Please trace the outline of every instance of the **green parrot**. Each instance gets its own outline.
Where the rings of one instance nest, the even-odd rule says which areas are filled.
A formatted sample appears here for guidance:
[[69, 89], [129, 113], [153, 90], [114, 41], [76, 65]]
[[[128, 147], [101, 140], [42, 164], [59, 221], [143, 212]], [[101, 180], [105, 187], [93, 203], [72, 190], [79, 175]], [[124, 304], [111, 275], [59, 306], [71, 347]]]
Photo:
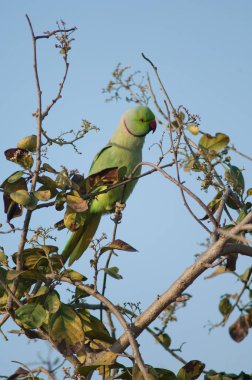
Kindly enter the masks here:
[[[106, 146], [96, 155], [90, 168], [89, 175], [97, 173], [107, 168], [122, 167], [126, 167], [126, 176], [129, 176], [137, 164], [142, 161], [142, 148], [144, 143], [145, 137], [150, 131], [154, 132], [156, 128], [155, 116], [149, 108], [145, 106], [138, 106], [128, 110], [123, 114], [117, 127], [114, 133]], [[136, 181], [132, 181], [127, 184], [125, 188], [121, 186], [99, 195], [90, 201], [89, 207], [86, 213], [84, 225], [80, 227], [77, 231], [73, 232], [68, 241], [62, 253], [62, 259], [64, 263], [69, 259], [69, 266], [80, 257], [89, 245], [98, 227], [102, 214], [114, 212], [116, 203], [122, 200], [122, 194], [124, 203], [136, 185]], [[139, 168], [135, 175], [140, 174], [142, 168]]]

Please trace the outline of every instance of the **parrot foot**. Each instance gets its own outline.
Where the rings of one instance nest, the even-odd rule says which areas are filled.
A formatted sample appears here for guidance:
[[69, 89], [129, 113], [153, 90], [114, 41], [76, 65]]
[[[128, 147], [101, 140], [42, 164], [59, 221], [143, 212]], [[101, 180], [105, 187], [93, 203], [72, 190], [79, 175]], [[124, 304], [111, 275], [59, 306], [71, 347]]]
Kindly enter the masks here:
[[114, 223], [118, 224], [121, 223], [122, 216], [122, 212], [126, 206], [126, 204], [125, 203], [117, 202], [116, 203], [115, 208], [115, 212], [113, 217], [111, 218], [114, 222]]
[[120, 211], [122, 212], [125, 208], [126, 207], [126, 203], [120, 202], [116, 202], [115, 211], [115, 212]]

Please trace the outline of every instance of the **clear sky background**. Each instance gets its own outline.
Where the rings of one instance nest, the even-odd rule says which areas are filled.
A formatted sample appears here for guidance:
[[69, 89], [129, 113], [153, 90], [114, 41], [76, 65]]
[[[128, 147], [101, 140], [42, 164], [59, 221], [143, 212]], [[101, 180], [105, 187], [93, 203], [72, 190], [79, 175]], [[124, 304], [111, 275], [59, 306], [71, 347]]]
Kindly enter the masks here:
[[[251, 151], [252, 25], [252, 4], [250, 0], [180, 0], [76, 1], [49, 1], [1, 0], [0, 6], [1, 56], [0, 65], [1, 173], [3, 179], [17, 168], [5, 160], [3, 155], [4, 149], [15, 147], [19, 138], [35, 132], [35, 121], [32, 115], [36, 107], [36, 95], [32, 63], [32, 49], [30, 32], [25, 17], [28, 12], [36, 33], [54, 29], [56, 20], [63, 19], [68, 27], [77, 26], [76, 38], [69, 58], [70, 68], [62, 99], [51, 112], [45, 123], [47, 131], [54, 137], [61, 131], [79, 127], [82, 119], [88, 119], [100, 128], [100, 133], [91, 132], [79, 145], [82, 155], [76, 155], [71, 148], [52, 150], [49, 154], [56, 168], [62, 165], [87, 173], [94, 154], [107, 142], [124, 110], [130, 106], [125, 102], [106, 103], [102, 90], [111, 78], [111, 73], [118, 62], [132, 65], [134, 70], [149, 71], [154, 82], [153, 72], [141, 56], [142, 51], [154, 61], [175, 105], [183, 104], [193, 113], [201, 114], [201, 128], [210, 133], [223, 132], [228, 134], [239, 150], [251, 155]], [[138, 254], [121, 253], [112, 264], [119, 266], [124, 279], [120, 281], [111, 279], [107, 294], [114, 303], [141, 301], [142, 311], [177, 278], [194, 260], [194, 254], [202, 251], [200, 244], [206, 239], [205, 233], [191, 217], [183, 206], [178, 189], [155, 173], [139, 182], [124, 212], [123, 222], [119, 227], [118, 237], [130, 243], [139, 250]], [[177, 349], [184, 341], [182, 356], [187, 360], [196, 359], [204, 361], [208, 369], [238, 373], [242, 370], [251, 374], [251, 336], [239, 344], [230, 339], [227, 327], [216, 329], [209, 334], [207, 326], [208, 321], [217, 322], [221, 320], [218, 305], [220, 295], [237, 289], [234, 277], [226, 275], [209, 281], [198, 279], [189, 290], [193, 297], [186, 308], [178, 312], [178, 322], [174, 322], [168, 331], [172, 339], [172, 347]], [[44, 107], [56, 93], [64, 67], [61, 58], [53, 48], [53, 42], [43, 40], [38, 43], [39, 52], [38, 56]], [[0, 375], [9, 374], [18, 367], [10, 360], [18, 360], [29, 364], [37, 360], [37, 353], [48, 353], [44, 343], [26, 343], [26, 339], [8, 334], [9, 341], [5, 343], [1, 336]], [[155, 366], [177, 371], [181, 365], [154, 342], [146, 333], [139, 340], [145, 362]], [[160, 139], [162, 132], [161, 127], [154, 135], [147, 135], [143, 158], [156, 163], [159, 154], [158, 149], [149, 147]], [[75, 268], [91, 276], [88, 266], [92, 253], [87, 253], [75, 264]], [[54, 225], [55, 217], [48, 218], [47, 212], [41, 212], [34, 220], [34, 225]], [[11, 253], [15, 251], [18, 239], [17, 235], [1, 239], [6, 251]], [[97, 235], [105, 230], [110, 237], [113, 225], [108, 216], [104, 217]], [[251, 187], [251, 163], [246, 161], [246, 178]], [[184, 179], [196, 190], [200, 184], [185, 174]], [[58, 244], [63, 247], [67, 238], [64, 230], [59, 236]], [[248, 265], [248, 261], [240, 260], [239, 267], [241, 271]], [[211, 199], [209, 194], [201, 194], [206, 202]], [[5, 217], [1, 208], [1, 222], [4, 223]], [[238, 158], [238, 164], [243, 165], [243, 161]], [[14, 328], [10, 323], [6, 329]], [[233, 315], [230, 322], [237, 318]]]

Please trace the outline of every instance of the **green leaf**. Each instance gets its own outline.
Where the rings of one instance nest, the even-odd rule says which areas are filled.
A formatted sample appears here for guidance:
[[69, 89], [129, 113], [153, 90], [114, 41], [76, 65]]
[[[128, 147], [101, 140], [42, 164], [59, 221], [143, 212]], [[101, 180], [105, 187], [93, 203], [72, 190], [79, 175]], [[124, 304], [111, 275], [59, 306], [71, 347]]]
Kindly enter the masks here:
[[11, 221], [14, 218], [19, 217], [22, 215], [23, 211], [23, 206], [16, 203], [17, 202], [12, 201], [9, 195], [5, 193], [4, 193], [3, 197], [4, 203], [4, 212], [6, 213], [7, 217], [7, 223]]
[[221, 133], [216, 133], [214, 137], [209, 134], [204, 134], [199, 141], [199, 147], [205, 149], [210, 150], [219, 151], [226, 147], [230, 140], [228, 135]]
[[23, 189], [19, 190], [18, 190], [10, 194], [10, 198], [17, 203], [22, 205], [31, 210], [35, 208], [37, 204], [37, 200], [34, 196], [33, 194], [29, 194], [27, 190], [21, 190]]
[[1, 187], [5, 191], [3, 196], [4, 204], [4, 211], [7, 215], [7, 222], [16, 217], [18, 217], [22, 215], [23, 206], [21, 206], [17, 203], [12, 200], [9, 194], [14, 192], [18, 190], [27, 190], [27, 186], [26, 182], [24, 178], [20, 178], [15, 182], [12, 183], [8, 182], [8, 178], [2, 183]]
[[86, 281], [87, 279], [87, 277], [86, 277], [80, 273], [74, 270], [71, 269], [67, 269], [63, 271], [60, 275], [62, 277], [66, 277], [74, 281]]
[[68, 176], [65, 170], [64, 170], [60, 172], [59, 172], [57, 176], [55, 181], [58, 188], [65, 190], [71, 188], [72, 185], [71, 181]]
[[44, 280], [46, 279], [44, 275], [36, 271], [28, 270], [16, 271], [18, 270], [9, 270], [7, 274], [7, 279], [10, 280], [14, 280], [14, 279], [19, 277], [25, 279], [40, 280]]
[[50, 315], [49, 320], [49, 333], [51, 337], [57, 345], [59, 351], [68, 356], [77, 353], [81, 350], [84, 343], [84, 334], [81, 321], [78, 315], [71, 307], [67, 305], [61, 304], [61, 306], [55, 314]]
[[38, 200], [43, 201], [47, 201], [52, 198], [52, 195], [50, 189], [48, 189], [44, 186], [41, 186], [38, 190], [34, 192], [34, 195]]
[[103, 253], [110, 250], [114, 249], [119, 250], [130, 252], [138, 252], [136, 249], [127, 243], [119, 239], [117, 239], [113, 242], [108, 243], [106, 246], [105, 246], [100, 249], [101, 253]]
[[[93, 361], [92, 362], [92, 363], [95, 369], [96, 367], [112, 365], [116, 362], [115, 361], [118, 356], [119, 355], [110, 351], [108, 352], [104, 352], [104, 354]], [[77, 371], [81, 373], [81, 369], [77, 369], [79, 370]]]
[[229, 170], [226, 170], [225, 175], [225, 177], [228, 182], [235, 192], [241, 195], [244, 193], [245, 185], [245, 181], [242, 172], [242, 170], [235, 166], [231, 165], [229, 168]]
[[63, 190], [62, 192], [59, 192], [56, 197], [55, 202], [55, 209], [58, 211], [62, 211], [64, 209], [64, 205], [66, 201], [66, 194]]
[[[22, 189], [27, 190], [27, 185], [25, 179], [21, 177], [22, 178], [20, 178], [14, 182], [9, 182], [9, 178], [12, 176], [10, 176], [1, 184], [1, 188], [2, 188], [8, 193], [14, 192]], [[16, 171], [14, 174], [17, 173]]]
[[49, 256], [52, 253], [57, 253], [58, 251], [58, 247], [53, 245], [41, 245], [40, 247], [42, 251], [47, 255], [45, 256]]
[[221, 300], [219, 304], [219, 309], [220, 313], [224, 316], [229, 315], [229, 313], [230, 313], [232, 309], [232, 305], [229, 299], [229, 298], [226, 297], [222, 299]]
[[191, 360], [180, 369], [177, 375], [178, 380], [194, 380], [198, 378], [201, 374], [203, 371], [205, 367], [205, 364], [197, 360]]
[[248, 375], [243, 372], [242, 372], [238, 375], [232, 374], [228, 374], [224, 372], [220, 372], [218, 373], [212, 370], [210, 370], [205, 375], [204, 380], [251, 380], [252, 376], [250, 375]]
[[36, 298], [41, 296], [45, 296], [43, 295], [48, 294], [49, 290], [49, 287], [47, 286], [41, 286], [37, 292], [35, 293], [37, 294], [32, 295], [32, 298]]
[[[45, 265], [48, 266], [48, 261], [46, 257], [45, 258], [45, 253], [43, 249], [39, 248], [28, 248], [23, 251], [23, 259], [24, 269], [33, 270], [33, 269], [37, 269], [41, 266]], [[17, 253], [14, 253], [12, 256], [14, 262], [16, 263], [16, 257]]]
[[[222, 199], [223, 193], [222, 191], [219, 191], [209, 204], [207, 206], [210, 212], [213, 214], [218, 210], [220, 203]], [[201, 220], [207, 220], [209, 217], [207, 213]]]
[[[90, 294], [89, 294], [83, 290], [79, 289], [80, 288], [75, 288], [75, 297], [76, 299], [90, 297]], [[95, 287], [91, 284], [88, 285], [88, 286], [93, 289]]]
[[110, 276], [116, 279], [118, 279], [118, 280], [123, 278], [119, 273], [119, 268], [117, 267], [113, 267], [109, 268], [104, 268], [104, 272], [108, 274]]
[[22, 177], [25, 172], [23, 171], [16, 171], [16, 172], [12, 174], [12, 175], [7, 178], [7, 180], [9, 183], [13, 183], [17, 181]]
[[43, 306], [44, 304], [44, 308], [50, 312], [48, 313], [56, 313], [58, 310], [61, 304], [60, 300], [59, 295], [56, 291], [52, 291], [46, 296]]
[[250, 188], [248, 189], [246, 194], [248, 195], [246, 196], [251, 196], [252, 194], [252, 188]]
[[66, 201], [69, 207], [73, 210], [78, 213], [86, 211], [88, 208], [88, 202], [80, 197], [79, 196], [71, 195], [67, 195], [66, 197]]
[[30, 196], [27, 190], [18, 190], [10, 194], [11, 199], [15, 201], [15, 202], [25, 206], [29, 204], [30, 202]]
[[71, 178], [72, 184], [72, 188], [78, 191], [79, 196], [84, 197], [86, 193], [86, 189], [84, 176], [79, 174], [74, 174]]
[[[47, 273], [51, 270], [48, 262], [50, 259], [51, 266], [56, 273], [62, 268], [61, 256], [57, 254], [51, 254], [58, 251], [58, 247], [50, 245], [45, 245], [38, 248], [29, 248], [24, 250], [23, 253], [24, 268], [30, 270], [36, 269], [36, 272], [43, 273]], [[14, 253], [12, 256], [14, 262], [16, 263], [16, 257], [17, 253]]]
[[246, 217], [247, 213], [247, 208], [245, 205], [241, 210], [236, 220], [237, 225], [238, 224]]
[[16, 319], [17, 323], [24, 327], [25, 328], [29, 329], [30, 328], [37, 328], [41, 326], [46, 318], [47, 314], [46, 310], [39, 304], [35, 303], [30, 303], [20, 307], [15, 311]]
[[[83, 328], [85, 335], [85, 337], [89, 338], [93, 343], [95, 343], [99, 342], [101, 344], [108, 343], [112, 344], [114, 340], [110, 335], [104, 324], [97, 318], [90, 314], [87, 310], [79, 309], [77, 312], [81, 319], [83, 324]], [[95, 344], [91, 347], [94, 349], [99, 349], [99, 347]]]
[[42, 168], [42, 170], [55, 174], [57, 174], [57, 172], [52, 166], [47, 163], [43, 163]]
[[56, 182], [51, 178], [47, 176], [43, 175], [38, 177], [38, 182], [45, 186], [46, 188], [50, 189], [51, 193], [56, 195], [57, 191], [56, 186], [57, 188]]
[[193, 156], [189, 156], [188, 158], [187, 156], [187, 161], [185, 161], [184, 166], [184, 170], [185, 172], [189, 172], [191, 170], [195, 172], [199, 172], [203, 170], [204, 168], [204, 167], [196, 157], [196, 160]]
[[242, 204], [237, 194], [233, 192], [231, 192], [226, 201], [227, 206], [235, 210], [237, 210], [241, 208], [242, 206]]
[[186, 129], [187, 129], [191, 134], [196, 135], [199, 133], [199, 126], [195, 124], [191, 124], [189, 125], [188, 125]]
[[157, 337], [157, 342], [162, 344], [166, 349], [169, 348], [169, 347], [171, 343], [171, 339], [169, 335], [165, 333], [161, 334], [158, 334]]
[[[167, 378], [167, 375], [163, 377], [161, 375], [156, 368], [148, 368], [147, 380], [154, 380], [161, 379], [174, 380], [174, 377], [176, 380], [176, 376], [173, 373], [169, 371], [169, 374]], [[134, 364], [132, 368], [132, 380], [144, 380], [144, 378], [137, 364]], [[170, 376], [172, 377], [169, 377]]]
[[12, 148], [10, 149], [9, 149], [4, 152], [5, 154], [6, 159], [21, 166], [25, 169], [30, 169], [33, 165], [34, 161], [32, 156], [30, 152], [27, 150], [25, 150], [17, 148]]
[[1, 251], [0, 252], [0, 266], [1, 264], [1, 263], [6, 264], [8, 264], [8, 256], [3, 253], [5, 252]]
[[249, 279], [251, 275], [252, 270], [249, 266], [249, 268], [247, 268], [243, 274], [239, 276], [240, 278], [243, 282], [247, 282]]
[[37, 136], [35, 135], [28, 135], [30, 136], [26, 136], [19, 141], [17, 145], [18, 148], [20, 149], [27, 150], [31, 152], [35, 152], [37, 147]]

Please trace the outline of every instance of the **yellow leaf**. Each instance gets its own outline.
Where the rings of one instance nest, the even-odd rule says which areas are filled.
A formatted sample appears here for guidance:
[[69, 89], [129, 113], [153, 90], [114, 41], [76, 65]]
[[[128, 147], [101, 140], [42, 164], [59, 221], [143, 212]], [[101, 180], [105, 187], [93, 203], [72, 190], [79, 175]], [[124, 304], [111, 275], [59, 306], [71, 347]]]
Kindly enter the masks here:
[[186, 129], [191, 133], [191, 134], [196, 135], [199, 133], [199, 126], [195, 124], [190, 124], [192, 125], [188, 125]]
[[210, 279], [217, 276], [222, 274], [224, 273], [228, 273], [231, 271], [225, 270], [227, 269], [223, 266], [219, 266], [217, 269], [208, 276], [205, 277], [205, 279]]

